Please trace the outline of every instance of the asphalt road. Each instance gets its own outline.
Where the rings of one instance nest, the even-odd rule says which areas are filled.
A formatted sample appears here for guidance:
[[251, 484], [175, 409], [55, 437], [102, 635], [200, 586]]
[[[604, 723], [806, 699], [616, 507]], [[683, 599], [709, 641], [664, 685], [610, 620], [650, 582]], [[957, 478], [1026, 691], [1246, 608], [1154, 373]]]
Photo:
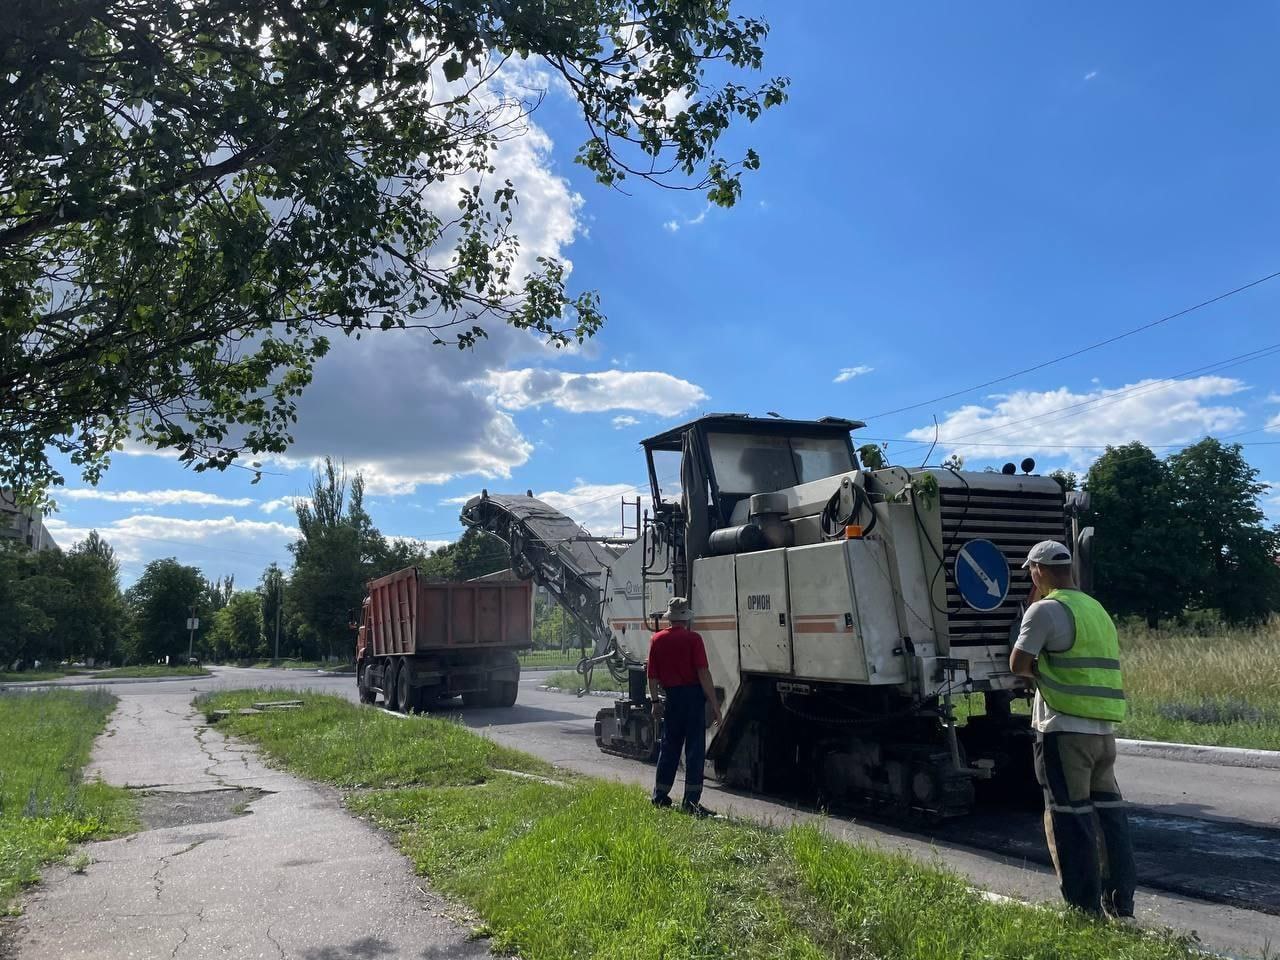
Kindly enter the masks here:
[[[1207, 948], [1236, 956], [1256, 956], [1280, 941], [1280, 803], [1280, 770], [1255, 769], [1123, 755], [1116, 771], [1127, 798], [1134, 804], [1133, 823], [1142, 881], [1137, 910], [1142, 923], [1196, 931]], [[1024, 812], [975, 815], [923, 833], [859, 819], [830, 816], [784, 803], [724, 791], [709, 783], [705, 802], [728, 814], [782, 826], [795, 822], [814, 822], [837, 837], [948, 864], [991, 892], [1025, 900], [1054, 902], [1058, 895], [1036, 816]], [[650, 784], [653, 768], [598, 752], [593, 737], [593, 716], [609, 700], [538, 690], [544, 674], [525, 675], [518, 704], [510, 709], [452, 711], [465, 723], [492, 738], [578, 772], [641, 784]], [[253, 686], [317, 690], [356, 699], [354, 678], [292, 671], [214, 668], [215, 676], [140, 685], [111, 684], [117, 694], [173, 697], [182, 704], [200, 690]]]

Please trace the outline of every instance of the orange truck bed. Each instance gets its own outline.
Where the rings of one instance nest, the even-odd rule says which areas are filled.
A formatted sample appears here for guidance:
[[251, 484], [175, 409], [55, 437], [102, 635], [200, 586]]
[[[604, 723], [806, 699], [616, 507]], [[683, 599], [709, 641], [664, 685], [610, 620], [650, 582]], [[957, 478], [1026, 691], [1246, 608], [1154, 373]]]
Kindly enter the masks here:
[[488, 580], [440, 583], [425, 581], [413, 566], [370, 582], [358, 643], [359, 655], [377, 657], [485, 649], [518, 649], [531, 646], [533, 629], [532, 582], [520, 580]]

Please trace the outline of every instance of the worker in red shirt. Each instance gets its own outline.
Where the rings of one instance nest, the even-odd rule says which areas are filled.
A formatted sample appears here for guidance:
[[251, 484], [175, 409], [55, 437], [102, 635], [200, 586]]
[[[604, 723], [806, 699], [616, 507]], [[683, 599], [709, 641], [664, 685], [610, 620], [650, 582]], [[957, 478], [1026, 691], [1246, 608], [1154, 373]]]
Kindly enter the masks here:
[[682, 810], [699, 817], [716, 816], [701, 804], [705, 752], [706, 706], [710, 702], [717, 725], [721, 720], [721, 711], [712, 682], [702, 637], [690, 629], [692, 614], [687, 599], [677, 597], [670, 600], [665, 616], [670, 626], [655, 633], [651, 639], [647, 669], [648, 682], [656, 719], [664, 720], [652, 803], [656, 806], [669, 807], [672, 803], [670, 796], [682, 748], [685, 754], [685, 786]]

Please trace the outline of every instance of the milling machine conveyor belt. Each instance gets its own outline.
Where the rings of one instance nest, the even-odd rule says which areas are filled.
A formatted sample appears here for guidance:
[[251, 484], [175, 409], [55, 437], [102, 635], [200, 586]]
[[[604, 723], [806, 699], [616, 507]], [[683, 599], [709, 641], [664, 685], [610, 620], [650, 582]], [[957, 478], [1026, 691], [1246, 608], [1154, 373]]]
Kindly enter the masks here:
[[603, 650], [610, 638], [602, 617], [602, 604], [609, 566], [621, 551], [592, 536], [571, 518], [533, 496], [490, 494], [486, 492], [468, 501], [461, 513], [461, 522], [496, 535], [510, 546], [513, 570], [522, 577], [531, 578], [550, 592], [555, 598], [592, 636], [597, 650]]

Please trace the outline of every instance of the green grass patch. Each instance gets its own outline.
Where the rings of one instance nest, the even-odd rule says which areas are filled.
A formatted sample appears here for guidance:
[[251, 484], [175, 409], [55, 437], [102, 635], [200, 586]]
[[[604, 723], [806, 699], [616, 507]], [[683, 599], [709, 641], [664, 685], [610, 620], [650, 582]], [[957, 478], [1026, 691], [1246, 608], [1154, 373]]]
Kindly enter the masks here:
[[529, 650], [520, 652], [518, 655], [521, 666], [528, 669], [545, 669], [574, 666], [582, 657], [582, 652], [574, 650], [567, 651], [553, 650]]
[[304, 699], [303, 708], [271, 711], [249, 716], [234, 715], [219, 722], [219, 728], [257, 741], [268, 757], [305, 776], [344, 787], [435, 786], [485, 783], [496, 767], [544, 775], [553, 769], [546, 763], [473, 734], [459, 723], [442, 717], [424, 715], [398, 717], [333, 696], [285, 690], [258, 690], [214, 692], [196, 698], [196, 706], [207, 713], [220, 709], [236, 710], [269, 700]]
[[[987, 902], [953, 873], [892, 855], [839, 843], [811, 827], [781, 832], [738, 821], [696, 821], [674, 810], [655, 810], [640, 788], [573, 776], [496, 745], [456, 724], [434, 717], [396, 718], [328, 696], [305, 694], [303, 709], [230, 717], [219, 724], [260, 744], [275, 761], [299, 773], [346, 786], [407, 785], [347, 795], [347, 808], [387, 829], [431, 885], [472, 908], [498, 951], [518, 954], [523, 960], [781, 958], [786, 960], [971, 957], [1039, 960], [1105, 957], [1126, 960], [1191, 960], [1200, 956], [1183, 939], [1069, 918], [1057, 909]], [[205, 709], [234, 709], [268, 699], [293, 699], [296, 692], [255, 690], [213, 694], [197, 699]], [[543, 774], [556, 782], [512, 776], [500, 768]]]
[[837, 842], [812, 826], [792, 828], [787, 835], [788, 850], [799, 870], [806, 891], [816, 898], [820, 909], [832, 917], [837, 934], [851, 956], [922, 960], [954, 957], [1017, 958], [1021, 960], [1093, 960], [1100, 957], [1163, 960], [1199, 956], [1192, 938], [1165, 932], [1141, 932], [1120, 926], [1091, 921], [1077, 914], [1050, 907], [1032, 907], [986, 900], [955, 874], [923, 864], [904, 855], [894, 855]]
[[[561, 671], [551, 675], [547, 680], [545, 685], [552, 688], [577, 693], [582, 687], [583, 677], [575, 671]], [[600, 668], [593, 671], [591, 681], [591, 690], [614, 691], [621, 691], [626, 689], [625, 685], [617, 680], [604, 668]]]
[[201, 667], [190, 665], [176, 665], [148, 664], [113, 668], [96, 672], [92, 676], [96, 679], [179, 677], [207, 676], [211, 674]]
[[0, 672], [0, 683], [15, 682], [36, 682], [57, 679], [77, 673], [80, 671], [52, 670], [30, 670], [14, 672]]
[[23, 887], [39, 879], [39, 866], [65, 856], [74, 843], [117, 835], [137, 827], [128, 791], [97, 782], [85, 783], [81, 775], [94, 741], [115, 706], [115, 698], [104, 691], [49, 690], [37, 692], [13, 691], [0, 694], [0, 833], [0, 914], [14, 913], [16, 897]]
[[673, 811], [655, 811], [638, 789], [593, 780], [560, 787], [503, 777], [479, 787], [381, 793], [351, 798], [348, 807], [396, 833], [402, 849], [437, 888], [462, 900], [480, 914], [499, 952], [516, 952], [526, 960], [542, 958], [817, 958], [829, 956], [806, 928], [807, 917], [787, 902], [783, 835], [762, 829], [728, 822], [698, 822]]

